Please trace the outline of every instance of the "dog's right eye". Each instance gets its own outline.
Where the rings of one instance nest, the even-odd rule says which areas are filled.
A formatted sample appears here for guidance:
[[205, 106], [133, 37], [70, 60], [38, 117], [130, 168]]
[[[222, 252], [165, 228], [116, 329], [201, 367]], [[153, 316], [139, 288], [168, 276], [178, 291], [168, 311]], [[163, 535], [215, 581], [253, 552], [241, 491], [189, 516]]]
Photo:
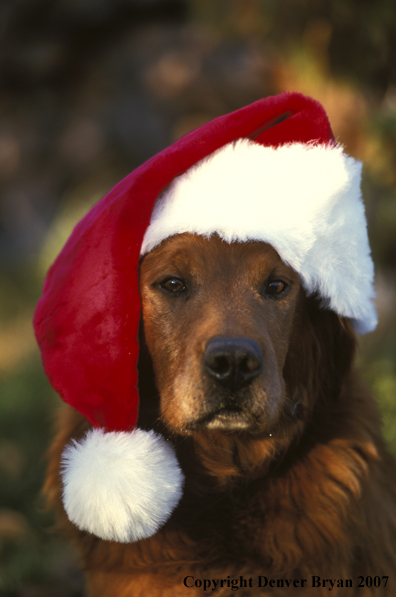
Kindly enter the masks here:
[[180, 292], [186, 290], [186, 286], [182, 280], [176, 277], [170, 277], [172, 278], [168, 278], [161, 283], [161, 287], [168, 291], [169, 292], [174, 292], [172, 293]]

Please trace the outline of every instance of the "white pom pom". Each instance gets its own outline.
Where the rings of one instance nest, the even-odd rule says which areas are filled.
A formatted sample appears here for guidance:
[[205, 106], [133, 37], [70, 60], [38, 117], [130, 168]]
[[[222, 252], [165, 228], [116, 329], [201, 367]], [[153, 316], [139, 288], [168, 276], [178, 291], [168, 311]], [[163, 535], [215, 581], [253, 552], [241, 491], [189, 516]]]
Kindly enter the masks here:
[[136, 429], [131, 432], [105, 432], [99, 429], [92, 429], [80, 443], [75, 441], [64, 450], [62, 458], [62, 472], [64, 488], [63, 497], [64, 506], [70, 520], [79, 527], [103, 539], [127, 543], [151, 536], [165, 523], [178, 503], [182, 494], [183, 476], [172, 447], [160, 436], [151, 431]]

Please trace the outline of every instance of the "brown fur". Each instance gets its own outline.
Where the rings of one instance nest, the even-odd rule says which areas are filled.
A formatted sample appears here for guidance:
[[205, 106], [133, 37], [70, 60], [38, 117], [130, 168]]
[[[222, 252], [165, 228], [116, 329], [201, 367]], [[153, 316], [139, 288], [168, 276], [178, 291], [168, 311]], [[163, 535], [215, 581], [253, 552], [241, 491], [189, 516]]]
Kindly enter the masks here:
[[[173, 597], [203, 593], [203, 588], [186, 588], [182, 580], [188, 576], [197, 579], [252, 579], [253, 587], [239, 590], [239, 595], [329, 595], [329, 585], [311, 588], [313, 574], [325, 579], [351, 579], [354, 587], [341, 589], [334, 586], [330, 595], [394, 595], [396, 590], [396, 512], [395, 467], [381, 440], [380, 422], [375, 403], [354, 372], [355, 337], [350, 322], [321, 307], [317, 297], [306, 297], [297, 274], [283, 264], [271, 246], [257, 242], [228, 244], [214, 236], [208, 239], [185, 233], [167, 240], [143, 259], [140, 269], [143, 320], [139, 368], [141, 405], [139, 426], [159, 430], [173, 443], [186, 478], [183, 497], [169, 521], [153, 537], [133, 544], [108, 543], [75, 528], [68, 520], [61, 504], [60, 455], [71, 438], [80, 438], [89, 427], [82, 417], [68, 406], [63, 408], [59, 418], [59, 429], [52, 446], [45, 490], [50, 506], [57, 509], [59, 525], [75, 543], [86, 574], [89, 597], [158, 596]], [[202, 359], [208, 339], [220, 337], [248, 337], [261, 348], [264, 365], [257, 378], [245, 388], [235, 392], [236, 410], [230, 409], [226, 390], [219, 393], [215, 383], [203, 373]], [[160, 285], [168, 277], [177, 277], [185, 282], [188, 290], [171, 294]], [[284, 295], [270, 296], [266, 291], [269, 280], [286, 280], [290, 286]], [[276, 587], [276, 579], [305, 579], [305, 589]], [[381, 577], [381, 588], [358, 588], [359, 576]], [[259, 574], [275, 581], [275, 587], [266, 589], [257, 587]], [[227, 597], [236, 591], [225, 584], [213, 593]], [[389, 576], [386, 590], [382, 576]]]

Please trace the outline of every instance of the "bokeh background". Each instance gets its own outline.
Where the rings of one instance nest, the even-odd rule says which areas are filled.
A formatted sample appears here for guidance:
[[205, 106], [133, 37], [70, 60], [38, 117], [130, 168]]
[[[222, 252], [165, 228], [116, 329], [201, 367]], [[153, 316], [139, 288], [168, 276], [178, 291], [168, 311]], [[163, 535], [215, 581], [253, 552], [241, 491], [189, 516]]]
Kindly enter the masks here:
[[375, 332], [362, 339], [358, 362], [366, 379], [375, 392], [383, 415], [384, 431], [391, 450], [396, 453], [396, 7], [394, 0], [147, 0], [1, 0], [0, 5], [0, 493], [0, 597], [81, 597], [83, 584], [71, 550], [53, 531], [53, 515], [45, 512], [39, 494], [45, 470], [45, 451], [51, 435], [51, 422], [59, 401], [44, 377], [31, 326], [32, 313], [40, 294], [44, 274], [78, 219], [124, 175], [186, 132], [213, 118], [266, 96], [290, 89], [311, 95], [325, 105], [335, 134], [348, 153], [365, 162], [363, 187], [372, 249], [377, 268], [376, 280], [380, 325]]

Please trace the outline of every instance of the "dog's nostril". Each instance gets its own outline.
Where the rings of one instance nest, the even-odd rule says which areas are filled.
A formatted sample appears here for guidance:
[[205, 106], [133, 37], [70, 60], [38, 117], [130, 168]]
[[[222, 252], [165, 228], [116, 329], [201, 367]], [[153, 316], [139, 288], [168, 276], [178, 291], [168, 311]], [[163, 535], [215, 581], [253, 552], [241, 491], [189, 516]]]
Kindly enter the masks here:
[[260, 372], [262, 368], [263, 362], [261, 351], [258, 345], [252, 340], [248, 338], [235, 338], [217, 337], [212, 339], [207, 343], [203, 358], [203, 364], [206, 374], [220, 384], [231, 389], [237, 389], [251, 382]]
[[213, 360], [209, 363], [207, 363], [210, 369], [219, 376], [223, 376], [229, 374], [231, 364], [229, 359], [225, 356], [218, 356], [213, 358]]
[[250, 354], [244, 358], [242, 358], [239, 366], [242, 373], [246, 374], [253, 373], [257, 370], [261, 368], [261, 360], [257, 359], [255, 355]]

